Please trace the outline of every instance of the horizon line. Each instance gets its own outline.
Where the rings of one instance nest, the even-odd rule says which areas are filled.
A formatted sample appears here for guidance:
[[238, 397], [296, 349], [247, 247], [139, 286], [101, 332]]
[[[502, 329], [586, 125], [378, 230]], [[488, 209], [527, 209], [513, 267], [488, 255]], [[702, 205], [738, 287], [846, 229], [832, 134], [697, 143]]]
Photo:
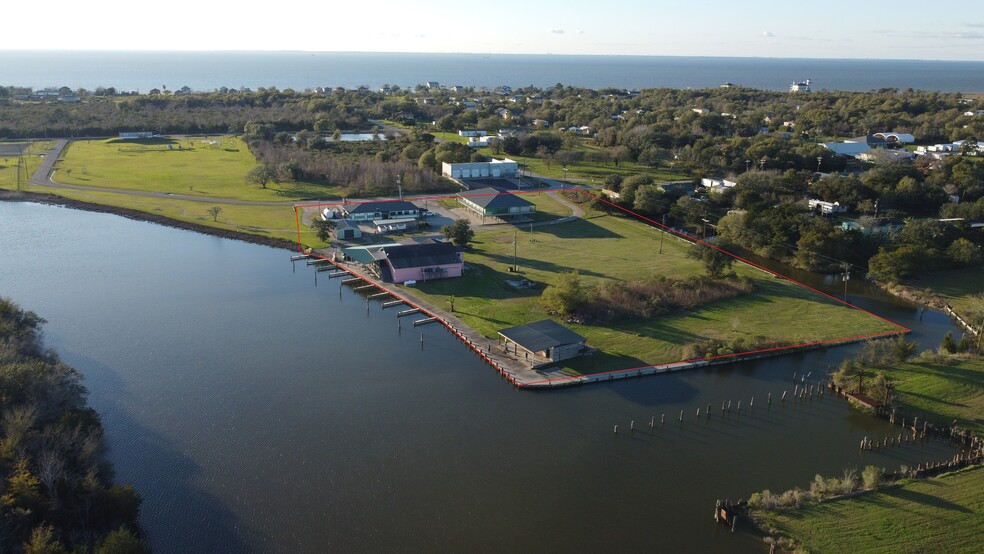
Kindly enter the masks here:
[[909, 58], [831, 57], [739, 55], [655, 54], [616, 54], [580, 53], [575, 54], [546, 52], [532, 53], [495, 52], [435, 51], [377, 51], [355, 50], [318, 50], [296, 49], [263, 50], [247, 49], [123, 49], [101, 48], [0, 48], [0, 53], [105, 53], [146, 54], [162, 53], [171, 54], [341, 54], [368, 55], [422, 55], [499, 56], [532, 57], [563, 57], [568, 58], [587, 57], [622, 58], [671, 58], [785, 60], [832, 61], [901, 61], [933, 62], [984, 63], [984, 59]]

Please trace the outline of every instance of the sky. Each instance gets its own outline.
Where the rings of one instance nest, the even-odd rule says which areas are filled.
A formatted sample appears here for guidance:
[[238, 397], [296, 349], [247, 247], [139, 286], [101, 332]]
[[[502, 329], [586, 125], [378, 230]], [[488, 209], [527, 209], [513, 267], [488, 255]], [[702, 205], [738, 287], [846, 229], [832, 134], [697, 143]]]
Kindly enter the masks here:
[[687, 2], [655, 0], [498, 0], [491, 2], [432, 0], [289, 0], [285, 2], [225, 2], [217, 0], [167, 0], [156, 2], [105, 0], [84, 3], [77, 0], [49, 0], [42, 3], [8, 2], [0, 12], [6, 22], [0, 35], [0, 50], [191, 50], [415, 52], [560, 54], [965, 60], [984, 61], [984, 11], [953, 3], [937, 5], [920, 0], [895, 0], [891, 2], [768, 0], [696, 0]]

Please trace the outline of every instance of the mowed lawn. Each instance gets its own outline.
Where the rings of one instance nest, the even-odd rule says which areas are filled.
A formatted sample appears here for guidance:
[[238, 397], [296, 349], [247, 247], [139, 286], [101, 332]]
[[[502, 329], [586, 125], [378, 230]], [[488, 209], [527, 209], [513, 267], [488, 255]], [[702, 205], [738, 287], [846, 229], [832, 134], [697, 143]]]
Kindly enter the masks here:
[[[292, 206], [264, 206], [215, 204], [176, 199], [125, 195], [111, 193], [58, 189], [59, 196], [103, 205], [137, 210], [174, 219], [227, 230], [244, 232], [264, 236], [278, 238], [296, 242], [298, 233], [295, 223], [295, 214]], [[300, 233], [302, 242], [306, 244], [319, 244], [315, 231], [301, 224]], [[223, 209], [215, 219], [207, 210], [216, 206]], [[36, 187], [31, 191], [48, 192], [52, 190]]]
[[253, 201], [286, 201], [337, 197], [338, 189], [304, 182], [270, 183], [264, 188], [244, 182], [247, 173], [258, 164], [245, 143], [237, 137], [215, 137], [208, 140], [197, 137], [133, 141], [122, 141], [118, 139], [72, 141], [57, 164], [54, 179], [58, 183], [119, 189], [160, 192], [174, 194]]
[[21, 185], [23, 189], [43, 160], [39, 154], [50, 148], [51, 141], [39, 141], [31, 144], [29, 149], [25, 148], [26, 143], [20, 144], [0, 144], [0, 188], [9, 189], [16, 189], [18, 184], [18, 169], [19, 157], [17, 153], [23, 148], [23, 156], [20, 168]]
[[[468, 268], [464, 278], [418, 283], [415, 292], [437, 306], [448, 307], [450, 297], [454, 295], [456, 316], [487, 337], [496, 337], [498, 330], [550, 317], [538, 304], [540, 292], [565, 272], [578, 271], [584, 285], [636, 280], [657, 274], [681, 279], [704, 272], [700, 263], [685, 256], [691, 244], [667, 234], [663, 240], [663, 253], [659, 254], [660, 231], [624, 217], [594, 214], [573, 222], [524, 229], [522, 225], [479, 233], [464, 257]], [[814, 292], [745, 265], [735, 263], [734, 270], [755, 280], [756, 292], [733, 299], [718, 301], [694, 310], [638, 321], [606, 326], [569, 324], [572, 329], [588, 338], [588, 344], [600, 350], [599, 354], [565, 361], [565, 367], [575, 373], [590, 373], [682, 360], [684, 346], [704, 338], [729, 340], [740, 336], [748, 340], [759, 337], [791, 344], [856, 336], [893, 330], [897, 328], [868, 314], [845, 307]], [[514, 289], [506, 280], [528, 279], [540, 286], [534, 289]], [[519, 273], [507, 270], [516, 261]]]
[[902, 487], [869, 494], [851, 499], [814, 505], [801, 509], [770, 513], [767, 522], [785, 535], [795, 538], [810, 552], [829, 553], [913, 553], [922, 552], [981, 553], [984, 530], [984, 469], [978, 467], [949, 476], [911, 483]]
[[984, 317], [984, 269], [972, 269], [941, 271], [936, 272], [920, 277], [914, 284], [920, 288], [928, 288], [934, 293], [944, 298], [958, 313], [976, 320], [969, 321], [974, 325], [982, 325]]
[[979, 357], [961, 358], [941, 360], [925, 360], [918, 358], [914, 361], [884, 371], [895, 384], [894, 398], [908, 417], [917, 416], [921, 419], [941, 424], [948, 424], [953, 421], [979, 435], [984, 432], [984, 358]]

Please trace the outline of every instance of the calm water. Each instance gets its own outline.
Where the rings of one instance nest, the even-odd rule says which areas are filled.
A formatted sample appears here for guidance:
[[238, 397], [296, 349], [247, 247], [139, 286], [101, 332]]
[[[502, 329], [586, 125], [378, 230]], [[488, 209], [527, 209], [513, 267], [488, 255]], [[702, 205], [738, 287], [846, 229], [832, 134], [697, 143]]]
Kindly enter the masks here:
[[[112, 216], [39, 205], [0, 203], [0, 292], [48, 319], [46, 341], [86, 375], [91, 404], [102, 413], [119, 479], [134, 483], [145, 498], [142, 519], [156, 552], [502, 552], [565, 551], [766, 552], [761, 542], [743, 533], [732, 534], [711, 521], [714, 499], [807, 485], [816, 472], [832, 475], [871, 463], [890, 467], [949, 456], [948, 450], [937, 444], [859, 456], [860, 438], [886, 435], [887, 423], [850, 412], [845, 402], [832, 397], [765, 408], [765, 394], [791, 389], [791, 372], [820, 374], [851, 350], [839, 349], [763, 362], [542, 393], [516, 391], [436, 325], [398, 333], [394, 317], [324, 278], [315, 289], [311, 272], [299, 266], [294, 274], [285, 251], [199, 235]], [[953, 326], [933, 311], [920, 322], [914, 307], [859, 297], [859, 303], [915, 329], [915, 337], [931, 347]], [[755, 396], [755, 409], [722, 417], [721, 401], [747, 400]], [[696, 406], [714, 405], [712, 418], [694, 421]], [[658, 428], [651, 432], [646, 425], [655, 414]], [[626, 432], [633, 419], [640, 431]]]
[[812, 79], [815, 89], [861, 91], [889, 88], [973, 92], [984, 92], [984, 62], [697, 57], [378, 53], [288, 52], [136, 52], [88, 51], [0, 51], [0, 84], [36, 87], [63, 86], [93, 90], [99, 86], [146, 92], [155, 87], [176, 90], [184, 86], [207, 92], [218, 88], [267, 87], [306, 89], [320, 86], [354, 88], [364, 84], [375, 89], [386, 83], [408, 88], [431, 81], [449, 85], [496, 87], [500, 85], [550, 87], [557, 83], [592, 88], [696, 88], [715, 87], [726, 82], [767, 90], [788, 90], [790, 82]]

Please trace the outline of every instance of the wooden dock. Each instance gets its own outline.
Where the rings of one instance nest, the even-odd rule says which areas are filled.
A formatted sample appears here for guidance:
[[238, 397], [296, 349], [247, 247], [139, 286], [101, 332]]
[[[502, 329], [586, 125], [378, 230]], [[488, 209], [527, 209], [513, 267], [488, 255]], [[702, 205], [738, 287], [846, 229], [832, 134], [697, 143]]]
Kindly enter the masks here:
[[362, 273], [355, 267], [322, 256], [338, 271], [329, 275], [349, 275], [340, 283], [353, 285], [364, 282], [353, 290], [367, 290], [374, 287], [382, 291], [367, 298], [367, 307], [369, 298], [391, 296], [394, 300], [383, 303], [383, 309], [403, 303], [409, 307], [396, 313], [397, 318], [418, 314], [426, 317], [414, 321], [414, 325], [423, 323], [440, 323], [509, 382], [520, 388], [553, 388], [626, 379], [685, 370], [714, 365], [723, 365], [746, 360], [770, 357], [831, 346], [862, 341], [867, 339], [848, 339], [841, 341], [827, 341], [803, 345], [796, 348], [780, 349], [755, 353], [687, 360], [585, 375], [571, 375], [556, 367], [537, 367], [529, 361], [505, 350], [496, 339], [483, 336], [463, 322], [452, 313], [413, 295], [413, 290], [384, 282]]

